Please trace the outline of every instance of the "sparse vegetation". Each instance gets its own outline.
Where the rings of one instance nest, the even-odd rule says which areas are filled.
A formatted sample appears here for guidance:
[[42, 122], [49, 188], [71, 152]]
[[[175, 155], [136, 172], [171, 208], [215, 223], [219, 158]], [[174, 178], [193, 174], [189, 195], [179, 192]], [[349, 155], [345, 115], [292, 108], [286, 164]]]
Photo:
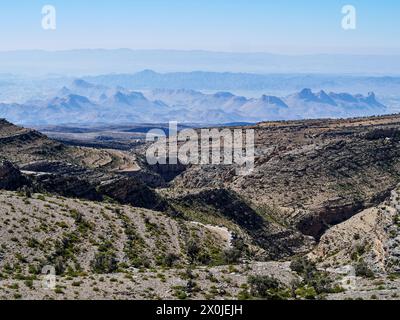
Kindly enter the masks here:
[[333, 282], [328, 273], [318, 270], [315, 264], [305, 257], [294, 259], [291, 263], [290, 268], [300, 276], [301, 276], [303, 280], [300, 284], [296, 294], [298, 294], [302, 297], [309, 299], [314, 298], [318, 295], [329, 293], [332, 293], [336, 290], [333, 286]]
[[250, 287], [250, 293], [253, 297], [265, 299], [270, 300], [284, 300], [290, 298], [291, 296], [290, 290], [287, 288], [278, 280], [269, 276], [250, 276], [248, 280]]

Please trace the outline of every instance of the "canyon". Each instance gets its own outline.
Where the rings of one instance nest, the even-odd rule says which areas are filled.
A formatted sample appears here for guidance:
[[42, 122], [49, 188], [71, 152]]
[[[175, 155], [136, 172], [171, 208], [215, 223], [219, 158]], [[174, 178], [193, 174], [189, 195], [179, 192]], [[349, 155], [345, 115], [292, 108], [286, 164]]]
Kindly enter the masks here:
[[[247, 293], [225, 283], [224, 267], [245, 289], [247, 276], [275, 276], [285, 287], [300, 276], [289, 266], [300, 258], [315, 264], [318, 270], [334, 270], [346, 266], [370, 271], [374, 278], [357, 275], [360, 288], [327, 292], [329, 298], [371, 298], [367, 289], [379, 280], [385, 289], [377, 290], [376, 295], [388, 298], [396, 295], [399, 287], [395, 285], [399, 268], [398, 249], [398, 217], [397, 190], [400, 183], [400, 115], [339, 120], [315, 120], [264, 122], [253, 125], [229, 127], [255, 130], [255, 157], [254, 172], [245, 176], [236, 175], [235, 165], [149, 165], [144, 157], [150, 144], [143, 141], [134, 147], [124, 150], [96, 147], [73, 146], [51, 139], [37, 131], [16, 126], [5, 120], [0, 120], [0, 189], [2, 226], [0, 272], [6, 287], [18, 279], [33, 279], [35, 285], [40, 284], [40, 268], [56, 264], [63, 294], [51, 293], [52, 298], [73, 297], [73, 281], [83, 284], [85, 296], [109, 298], [155, 297], [142, 285], [154, 276], [158, 287], [166, 291], [164, 298], [189, 297], [203, 299], [206, 295], [236, 298]], [[186, 285], [192, 280], [179, 276], [181, 268], [189, 268], [202, 279], [210, 271], [224, 289], [222, 295], [215, 293], [211, 283], [204, 280], [200, 291], [187, 290]], [[101, 284], [100, 277], [120, 284], [121, 293], [112, 292]], [[141, 289], [128, 289], [123, 277], [133, 277]], [[35, 297], [33, 292], [21, 285], [20, 296]], [[341, 282], [337, 273], [326, 271], [332, 281]], [[94, 277], [92, 288], [86, 277]], [[12, 294], [13, 290], [5, 289], [5, 296]], [[169, 277], [167, 290], [163, 277]], [[300, 286], [297, 291], [309, 288]]]

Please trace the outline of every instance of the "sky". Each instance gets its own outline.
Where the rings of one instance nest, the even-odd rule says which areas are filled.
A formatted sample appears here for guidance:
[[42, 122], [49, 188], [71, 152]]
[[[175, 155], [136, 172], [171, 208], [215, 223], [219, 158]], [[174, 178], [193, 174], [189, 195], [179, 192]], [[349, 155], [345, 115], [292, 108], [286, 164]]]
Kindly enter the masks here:
[[[90, 48], [114, 49], [118, 48], [147, 49], [200, 50], [234, 52], [266, 52], [287, 54], [344, 53], [365, 54], [400, 53], [400, 1], [395, 0], [245, 0], [47, 0], [0, 0], [0, 50], [4, 51], [25, 49], [64, 50]], [[43, 30], [41, 23], [42, 17], [41, 8], [45, 5], [53, 5], [56, 9], [57, 30]], [[342, 10], [343, 5], [353, 5], [357, 11], [357, 26], [355, 30], [343, 30], [341, 23], [343, 17]]]

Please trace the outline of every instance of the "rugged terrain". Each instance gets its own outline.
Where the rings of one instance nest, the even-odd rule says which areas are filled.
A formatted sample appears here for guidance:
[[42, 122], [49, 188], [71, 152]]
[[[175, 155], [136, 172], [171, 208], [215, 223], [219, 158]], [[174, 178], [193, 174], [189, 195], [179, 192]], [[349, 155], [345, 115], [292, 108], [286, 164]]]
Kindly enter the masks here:
[[[398, 247], [400, 202], [397, 189], [400, 182], [400, 115], [343, 120], [318, 120], [262, 123], [248, 127], [256, 132], [256, 159], [254, 172], [246, 176], [236, 176], [234, 165], [185, 166], [181, 165], [148, 166], [144, 158], [145, 145], [128, 150], [103, 149], [71, 146], [50, 139], [36, 131], [15, 126], [4, 120], [0, 121], [0, 191], [0, 279], [0, 296], [7, 298], [230, 298], [272, 298], [271, 289], [278, 298], [331, 298], [396, 299], [400, 290], [397, 278], [400, 268]], [[59, 282], [56, 291], [41, 290], [41, 269], [47, 265], [55, 267]], [[353, 270], [357, 285], [352, 287], [345, 281], [349, 275], [340, 271], [343, 267]], [[271, 290], [263, 293], [257, 282], [269, 284]]]
[[192, 166], [174, 180], [172, 184], [176, 190], [181, 190], [208, 188], [228, 188], [237, 192], [244, 198], [265, 211], [269, 212], [284, 225], [294, 226], [305, 234], [318, 238], [329, 227], [346, 220], [363, 209], [378, 204], [388, 197], [399, 182], [399, 116], [393, 116], [345, 120], [323, 120], [292, 122], [263, 123], [250, 128], [255, 129], [256, 161], [255, 170], [246, 176], [235, 176], [231, 166]]

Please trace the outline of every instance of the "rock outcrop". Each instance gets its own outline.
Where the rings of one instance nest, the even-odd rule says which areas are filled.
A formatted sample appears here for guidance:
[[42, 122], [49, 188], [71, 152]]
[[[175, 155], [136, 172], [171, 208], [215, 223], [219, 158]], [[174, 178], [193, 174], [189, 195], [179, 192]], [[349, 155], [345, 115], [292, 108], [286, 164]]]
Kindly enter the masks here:
[[368, 268], [377, 274], [388, 274], [400, 272], [400, 253], [399, 249], [400, 239], [400, 203], [399, 188], [395, 188], [388, 200], [377, 206], [362, 211], [344, 223], [334, 226], [323, 235], [319, 243], [309, 256], [319, 262], [323, 266], [336, 267], [348, 265], [357, 266], [360, 262], [365, 263]]
[[25, 178], [21, 173], [19, 169], [10, 162], [8, 161], [1, 161], [0, 164], [0, 189], [11, 190], [17, 190], [23, 186], [28, 184], [28, 179]]

